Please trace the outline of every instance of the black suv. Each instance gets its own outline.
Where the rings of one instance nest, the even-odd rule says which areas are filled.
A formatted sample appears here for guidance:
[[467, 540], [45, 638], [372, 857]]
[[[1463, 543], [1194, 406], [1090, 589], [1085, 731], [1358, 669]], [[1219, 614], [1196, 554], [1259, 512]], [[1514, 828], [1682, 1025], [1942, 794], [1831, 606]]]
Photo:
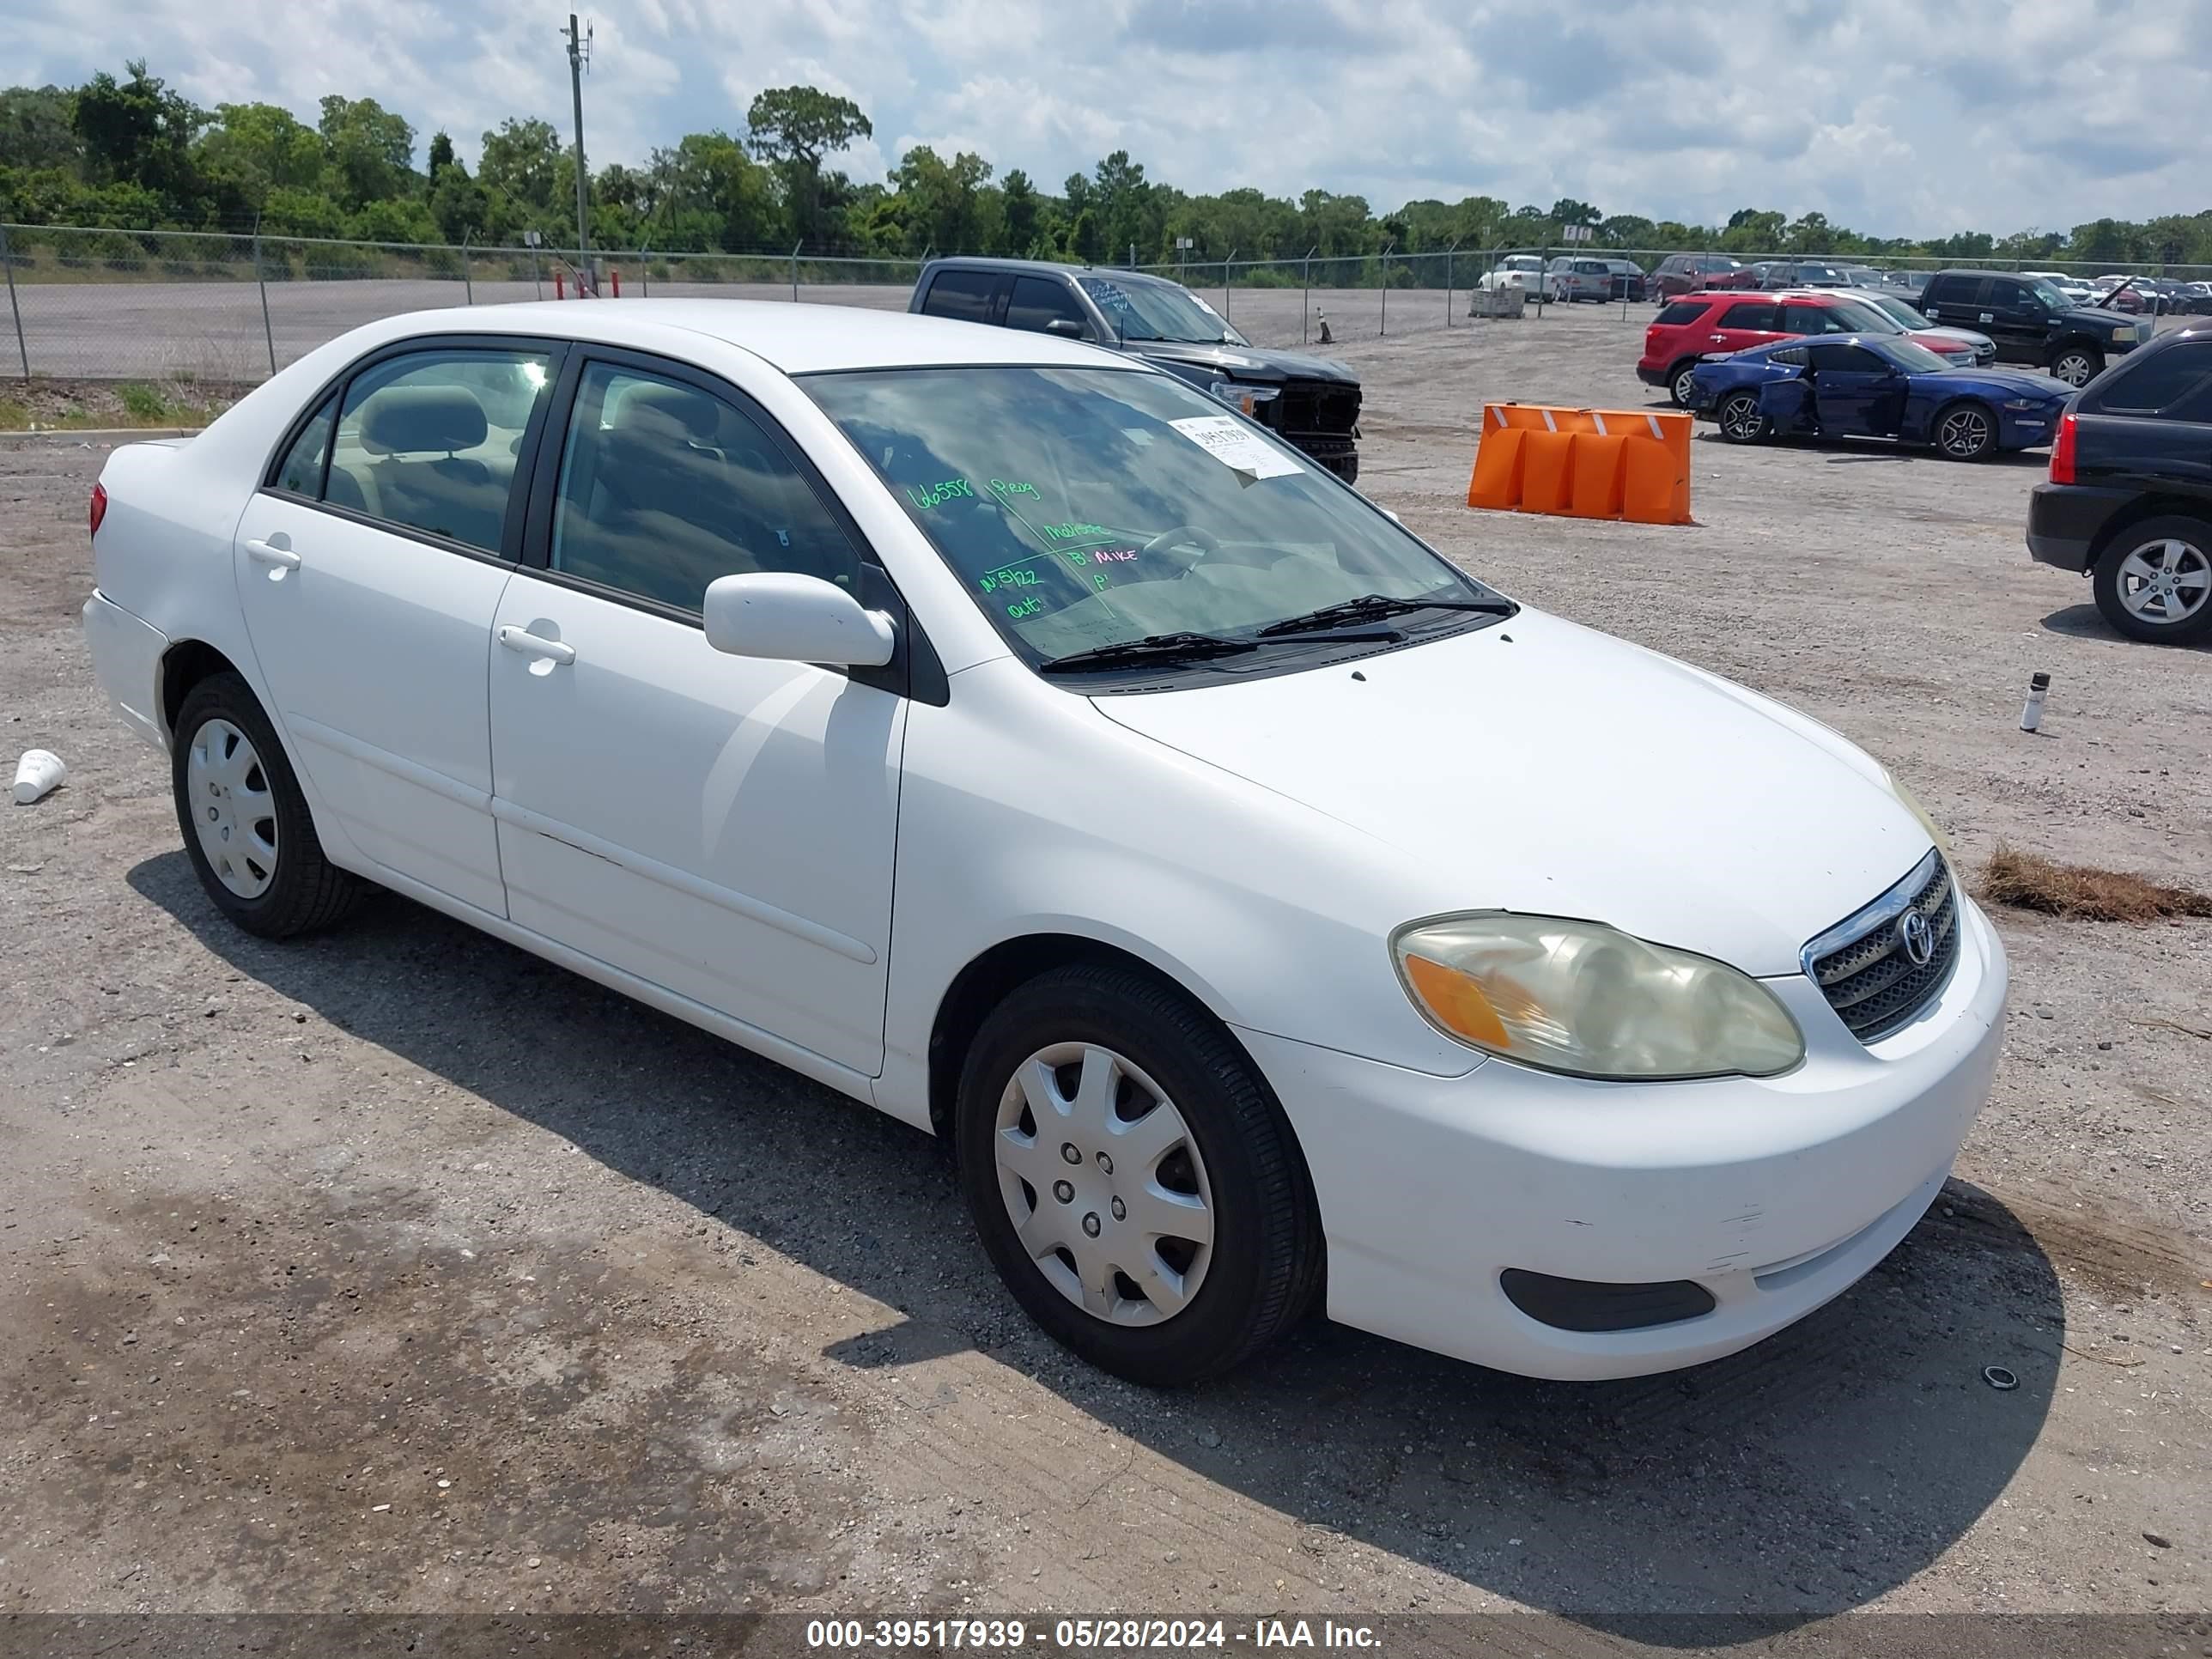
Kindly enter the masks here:
[[1130, 351], [1200, 386], [1273, 431], [1348, 483], [1357, 482], [1361, 383], [1345, 365], [1330, 360], [1254, 346], [1199, 296], [1171, 280], [1130, 270], [1000, 258], [952, 258], [933, 261], [920, 273], [908, 310], [939, 317], [1056, 334]]
[[1929, 278], [1917, 307], [1936, 324], [1978, 331], [1995, 340], [1999, 362], [2045, 367], [2056, 378], [2079, 388], [2102, 371], [2107, 360], [2130, 351], [2152, 335], [2154, 325], [2105, 308], [2076, 306], [2049, 280], [1996, 270], [1946, 270]]
[[2054, 443], [2048, 481], [2033, 490], [2026, 539], [2034, 560], [2091, 575], [2098, 606], [2113, 628], [2136, 640], [2180, 644], [2212, 635], [2212, 326], [2193, 326], [2167, 331], [2104, 373], [2074, 398]]

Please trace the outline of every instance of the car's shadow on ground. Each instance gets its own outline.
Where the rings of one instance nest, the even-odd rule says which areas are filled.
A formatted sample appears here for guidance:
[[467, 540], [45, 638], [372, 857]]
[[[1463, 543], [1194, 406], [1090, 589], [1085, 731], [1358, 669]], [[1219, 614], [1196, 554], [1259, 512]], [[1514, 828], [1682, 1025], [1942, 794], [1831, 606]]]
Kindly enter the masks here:
[[[2011, 1214], [1988, 1195], [1956, 1182], [1888, 1261], [1837, 1303], [1749, 1353], [1677, 1375], [1589, 1386], [1531, 1382], [1453, 1363], [1316, 1320], [1253, 1365], [1167, 1408], [1075, 1363], [1030, 1326], [989, 1273], [946, 1164], [927, 1138], [829, 1091], [410, 902], [382, 897], [331, 936], [276, 946], [235, 930], [206, 901], [180, 851], [136, 866], [129, 882], [228, 963], [337, 1024], [695, 1208], [703, 1224], [734, 1228], [903, 1313], [902, 1320], [826, 1351], [836, 1364], [882, 1369], [977, 1348], [1205, 1478], [1301, 1522], [1317, 1556], [1346, 1536], [1600, 1630], [1685, 1646], [1731, 1641], [1862, 1606], [1929, 1566], [1983, 1515], [2021, 1467], [2050, 1408], [2064, 1326], [2051, 1266]], [[2018, 1387], [1998, 1392], [1982, 1376], [1993, 1364], [2015, 1374]]]
[[1732, 444], [1715, 428], [1698, 434], [1700, 442], [1729, 448], [1785, 448], [1822, 455], [1829, 465], [1924, 463], [1937, 465], [2044, 471], [2048, 468], [2048, 456], [2044, 451], [2000, 451], [1977, 462], [1952, 462], [1925, 446], [1903, 444], [1880, 439], [1786, 437], [1741, 445]]
[[2160, 646], [2128, 640], [2111, 626], [2094, 602], [2067, 606], [2046, 615], [2039, 623], [2045, 631], [2063, 636], [2140, 647], [2143, 648], [2212, 653], [2212, 636], [2195, 641]]

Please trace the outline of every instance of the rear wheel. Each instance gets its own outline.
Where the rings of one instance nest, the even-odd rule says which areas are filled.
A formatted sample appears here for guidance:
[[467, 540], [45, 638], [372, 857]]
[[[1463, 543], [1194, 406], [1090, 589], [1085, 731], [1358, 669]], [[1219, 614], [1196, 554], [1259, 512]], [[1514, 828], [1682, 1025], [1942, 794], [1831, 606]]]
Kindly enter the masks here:
[[1669, 375], [1669, 392], [1672, 401], [1678, 408], [1689, 408], [1692, 394], [1692, 376], [1697, 363], [1692, 360], [1676, 366]]
[[1719, 406], [1717, 416], [1721, 434], [1730, 443], [1747, 444], [1760, 441], [1767, 434], [1767, 422], [1760, 410], [1757, 394], [1747, 392], [1738, 392], [1725, 398]]
[[2112, 627], [2130, 638], [2150, 642], [2182, 644], [2212, 635], [2212, 523], [2178, 516], [2152, 520], [2123, 532], [2099, 560], [2093, 574], [2093, 587], [2098, 607]]
[[2054, 378], [2078, 389], [2094, 378], [2103, 367], [2103, 356], [2094, 348], [2078, 344], [2069, 344], [2060, 349], [2051, 360], [2050, 371]]
[[988, 1252], [1014, 1297], [1051, 1336], [1101, 1368], [1146, 1385], [1178, 1387], [1232, 1367], [1297, 1322], [1313, 1302], [1324, 1260], [1317, 1216], [1304, 1163], [1273, 1096], [1225, 1032], [1174, 990], [1126, 968], [1081, 963], [1047, 973], [1011, 994], [979, 1030], [963, 1072], [955, 1128], [963, 1188]]
[[178, 714], [173, 756], [173, 793], [186, 851], [204, 890], [220, 909], [245, 930], [270, 939], [288, 937], [329, 925], [350, 911], [366, 888], [359, 879], [328, 863], [323, 854], [303, 793], [264, 713], [246, 682], [234, 672], [204, 678], [186, 694]]
[[1983, 404], [1962, 400], [1948, 405], [1938, 412], [1935, 424], [1936, 449], [1948, 459], [1969, 462], [1982, 460], [1995, 452], [1996, 445], [1996, 423], [1993, 413]]

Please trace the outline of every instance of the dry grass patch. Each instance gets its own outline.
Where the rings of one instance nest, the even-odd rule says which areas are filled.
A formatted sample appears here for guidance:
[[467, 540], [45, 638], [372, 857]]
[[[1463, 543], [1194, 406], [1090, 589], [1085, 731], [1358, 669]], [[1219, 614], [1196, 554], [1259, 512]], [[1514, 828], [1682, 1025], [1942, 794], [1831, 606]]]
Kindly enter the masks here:
[[1978, 896], [1990, 902], [2066, 918], [2139, 922], [2184, 916], [2212, 916], [2212, 896], [2187, 888], [2160, 884], [2137, 876], [2083, 866], [2063, 864], [2000, 845], [1987, 861], [1979, 883]]

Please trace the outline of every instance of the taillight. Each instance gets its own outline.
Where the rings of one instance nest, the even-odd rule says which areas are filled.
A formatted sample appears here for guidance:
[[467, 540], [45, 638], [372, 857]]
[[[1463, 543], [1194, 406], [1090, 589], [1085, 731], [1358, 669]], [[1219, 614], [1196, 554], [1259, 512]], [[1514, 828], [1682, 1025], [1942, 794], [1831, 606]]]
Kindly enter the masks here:
[[90, 496], [88, 510], [88, 534], [95, 538], [103, 522], [108, 502], [107, 495], [102, 484], [95, 483]]
[[2075, 481], [2077, 416], [2069, 411], [2062, 416], [2050, 461], [2049, 481], [2053, 483], [2072, 485]]

